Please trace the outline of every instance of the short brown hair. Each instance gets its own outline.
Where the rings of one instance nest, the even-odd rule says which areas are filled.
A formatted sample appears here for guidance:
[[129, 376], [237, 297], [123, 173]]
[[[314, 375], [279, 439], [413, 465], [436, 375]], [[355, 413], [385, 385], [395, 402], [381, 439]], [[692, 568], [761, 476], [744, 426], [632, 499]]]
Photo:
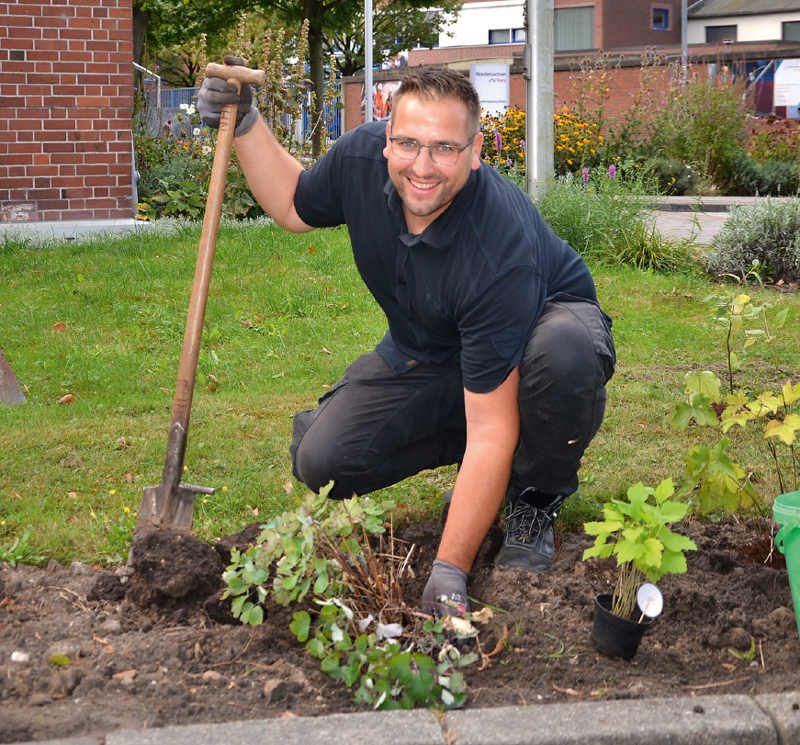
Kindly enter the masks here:
[[408, 73], [404, 76], [400, 85], [393, 95], [392, 116], [398, 103], [406, 93], [415, 96], [422, 100], [455, 100], [461, 102], [466, 106], [468, 114], [468, 125], [472, 131], [477, 132], [479, 128], [481, 107], [480, 100], [477, 93], [468, 78], [461, 73], [445, 67], [433, 66], [421, 66], [408, 69]]

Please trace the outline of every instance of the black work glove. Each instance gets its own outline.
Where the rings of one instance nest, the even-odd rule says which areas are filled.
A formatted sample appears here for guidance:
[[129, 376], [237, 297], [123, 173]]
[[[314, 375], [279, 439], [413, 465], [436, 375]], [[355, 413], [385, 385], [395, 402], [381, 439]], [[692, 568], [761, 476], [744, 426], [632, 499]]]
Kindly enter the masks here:
[[441, 618], [448, 615], [462, 617], [472, 610], [467, 595], [467, 575], [456, 567], [448, 563], [437, 559], [433, 563], [431, 573], [423, 593], [422, 602], [422, 611], [437, 618]]
[[[219, 128], [223, 104], [237, 104], [236, 123], [233, 137], [238, 137], [247, 133], [253, 127], [259, 116], [258, 110], [252, 105], [253, 97], [251, 86], [246, 83], [241, 85], [241, 92], [238, 93], [235, 85], [217, 77], [205, 77], [197, 96], [197, 110], [206, 125], [215, 129]], [[223, 59], [226, 65], [245, 66], [244, 58], [227, 56]]]

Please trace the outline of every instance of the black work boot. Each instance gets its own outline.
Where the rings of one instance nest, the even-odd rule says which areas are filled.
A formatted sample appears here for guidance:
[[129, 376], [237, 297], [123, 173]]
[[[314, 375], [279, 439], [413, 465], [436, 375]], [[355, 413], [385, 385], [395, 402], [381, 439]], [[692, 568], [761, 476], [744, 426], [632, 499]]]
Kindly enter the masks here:
[[508, 500], [506, 504], [506, 519], [503, 546], [494, 559], [495, 566], [510, 568], [523, 568], [536, 574], [546, 570], [555, 551], [555, 545], [553, 524], [558, 510], [567, 497], [553, 496], [551, 502], [543, 507], [535, 507], [530, 501], [541, 503], [543, 497], [549, 497], [532, 489], [528, 489], [513, 500]]

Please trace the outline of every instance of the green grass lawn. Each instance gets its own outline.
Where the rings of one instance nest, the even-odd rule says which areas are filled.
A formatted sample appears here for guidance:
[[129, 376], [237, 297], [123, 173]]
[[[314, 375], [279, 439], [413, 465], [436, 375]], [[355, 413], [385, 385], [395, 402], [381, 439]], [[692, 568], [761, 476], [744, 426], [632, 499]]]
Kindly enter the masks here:
[[[145, 229], [135, 234], [39, 247], [16, 239], [0, 238], [0, 345], [26, 394], [26, 404], [0, 408], [0, 556], [32, 526], [28, 542], [38, 554], [61, 561], [117, 562], [126, 554], [128, 530], [145, 486], [159, 483], [200, 232], [199, 225], [182, 224], [170, 235]], [[346, 229], [329, 229], [297, 237], [264, 222], [247, 225], [225, 223], [220, 230], [191, 418], [184, 480], [218, 488], [216, 496], [198, 499], [194, 529], [204, 539], [233, 532], [247, 523], [291, 506], [304, 490], [292, 477], [288, 452], [293, 412], [310, 407], [355, 356], [372, 348], [385, 331], [384, 320], [353, 266]], [[688, 444], [710, 438], [704, 430], [676, 433], [662, 428], [662, 418], [681, 392], [685, 372], [712, 367], [721, 375], [725, 358], [722, 331], [709, 323], [709, 306], [702, 300], [716, 288], [712, 279], [698, 273], [656, 275], [625, 268], [593, 267], [601, 303], [614, 320], [619, 369], [610, 384], [606, 421], [584, 460], [581, 489], [587, 508], [572, 504], [577, 520], [596, 509], [597, 504], [641, 479], [651, 485], [668, 476], [680, 481]], [[800, 298], [771, 291], [748, 290], [754, 297], [791, 310], [773, 348], [775, 363], [765, 347], [754, 346], [737, 379], [754, 388], [798, 371]], [[438, 517], [438, 495], [454, 478], [454, 468], [424, 473], [383, 492], [399, 501], [399, 522]], [[754, 471], [763, 493], [774, 497], [777, 488], [760, 438], [731, 430], [738, 458]], [[69, 393], [74, 403], [58, 403]]]

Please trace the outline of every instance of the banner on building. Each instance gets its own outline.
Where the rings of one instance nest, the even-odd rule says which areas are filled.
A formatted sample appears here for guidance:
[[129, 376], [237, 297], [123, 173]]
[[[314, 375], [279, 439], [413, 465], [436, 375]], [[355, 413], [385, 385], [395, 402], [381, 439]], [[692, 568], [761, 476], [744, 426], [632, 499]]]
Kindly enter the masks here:
[[785, 59], [778, 62], [774, 75], [774, 111], [777, 116], [794, 119], [800, 118], [800, 59]]

